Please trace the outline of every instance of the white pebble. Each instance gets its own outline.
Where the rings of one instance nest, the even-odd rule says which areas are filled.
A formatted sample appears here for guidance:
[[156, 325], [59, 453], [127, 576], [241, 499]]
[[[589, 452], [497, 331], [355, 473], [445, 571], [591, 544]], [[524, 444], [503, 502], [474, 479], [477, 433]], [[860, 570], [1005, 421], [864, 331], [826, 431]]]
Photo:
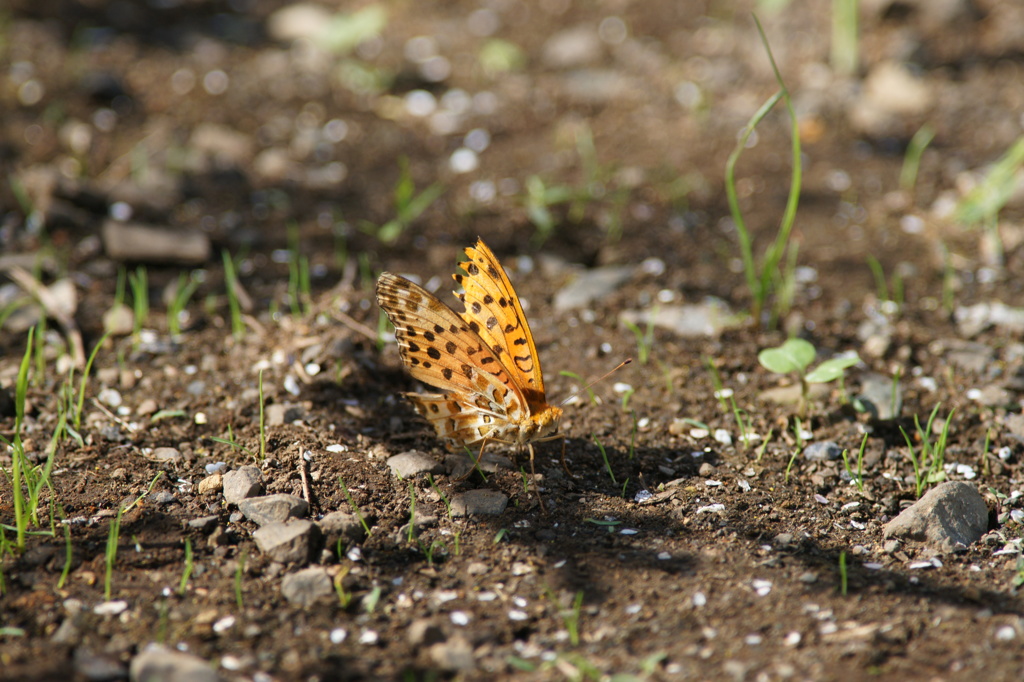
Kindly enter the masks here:
[[98, 604], [94, 607], [93, 612], [98, 615], [117, 615], [125, 611], [128, 607], [127, 601], [121, 600], [114, 600]]
[[228, 630], [234, 626], [236, 619], [234, 616], [229, 615], [220, 619], [213, 624], [212, 628], [215, 633], [222, 633]]
[[1004, 625], [997, 630], [995, 634], [995, 639], [998, 641], [1013, 641], [1016, 637], [1016, 631], [1011, 625]]
[[348, 632], [343, 628], [336, 628], [331, 631], [329, 637], [331, 642], [335, 644], [339, 644], [344, 642], [347, 638]]
[[413, 90], [405, 95], [405, 104], [407, 112], [412, 116], [421, 117], [425, 117], [430, 115], [437, 109], [437, 102], [435, 97], [430, 92], [423, 90]]
[[469, 624], [471, 620], [471, 616], [467, 612], [461, 611], [455, 611], [450, 614], [450, 619], [453, 624], [459, 626], [465, 626]]

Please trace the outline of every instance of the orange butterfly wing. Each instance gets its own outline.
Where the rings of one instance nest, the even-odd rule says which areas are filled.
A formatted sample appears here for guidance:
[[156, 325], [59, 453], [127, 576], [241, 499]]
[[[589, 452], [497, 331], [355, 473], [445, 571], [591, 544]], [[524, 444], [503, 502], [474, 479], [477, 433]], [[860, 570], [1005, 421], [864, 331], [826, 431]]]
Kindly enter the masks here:
[[452, 276], [464, 290], [459, 296], [466, 309], [462, 316], [473, 330], [478, 334], [509, 371], [516, 385], [520, 387], [533, 413], [546, 404], [543, 376], [535, 343], [519, 299], [504, 270], [493, 253], [479, 238], [474, 247], [465, 248], [465, 252], [469, 260], [459, 265], [466, 273], [458, 273]]

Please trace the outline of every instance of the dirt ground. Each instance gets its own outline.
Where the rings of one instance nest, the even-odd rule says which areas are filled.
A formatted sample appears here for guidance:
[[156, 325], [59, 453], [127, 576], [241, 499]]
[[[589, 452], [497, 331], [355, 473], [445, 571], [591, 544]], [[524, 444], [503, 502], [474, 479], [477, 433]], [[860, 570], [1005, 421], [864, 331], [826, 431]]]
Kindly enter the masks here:
[[[0, 436], [15, 439], [16, 381], [32, 326], [38, 330], [20, 436], [33, 463], [56, 456], [24, 549], [16, 547], [11, 450], [0, 455], [0, 662], [3, 680], [118, 679], [152, 641], [198, 657], [226, 680], [639, 679], [662, 680], [1024, 680], [1021, 547], [1024, 366], [1021, 175], [985, 228], [954, 219], [954, 210], [1024, 129], [1024, 9], [1015, 1], [862, 2], [857, 68], [845, 76], [833, 60], [831, 3], [732, 3], [607, 0], [352, 3], [291, 6], [280, 0], [112, 2], [105, 0], [9, 0], [0, 16]], [[559, 440], [537, 444], [536, 479], [524, 455], [494, 447], [496, 466], [468, 474], [398, 394], [415, 390], [374, 300], [374, 280], [384, 270], [416, 277], [449, 304], [457, 257], [480, 236], [497, 253], [524, 302], [555, 405], [629, 356], [634, 362], [565, 405]], [[802, 194], [790, 242], [799, 248], [760, 320], [755, 319], [723, 177], [740, 131], [778, 87], [751, 15], [756, 10], [792, 97], [801, 139]], [[919, 497], [904, 428], [921, 451], [949, 416], [945, 478], [976, 484], [990, 510], [987, 534], [951, 553], [883, 539], [883, 525]], [[315, 548], [310, 561], [279, 562], [255, 545], [255, 524], [203, 483], [248, 464], [259, 466], [265, 491], [307, 498], [309, 520], [357, 509], [371, 530]], [[736, 192], [760, 260], [781, 224], [792, 179], [790, 119], [781, 103], [760, 123], [738, 163]], [[821, 359], [856, 350], [862, 361], [802, 407], [773, 397], [798, 385], [759, 366], [758, 353], [790, 335], [810, 340]], [[730, 325], [689, 335], [665, 326], [628, 328], [621, 315], [677, 312], [715, 300], [734, 313]], [[86, 357], [103, 337], [105, 314], [135, 303], [142, 266], [148, 311], [103, 341], [75, 416], [81, 366], [65, 392], [77, 332]], [[282, 583], [305, 566], [322, 567], [333, 589], [306, 606], [285, 598]], [[498, 515], [456, 516], [447, 507], [461, 492], [498, 490], [509, 502]], [[855, 456], [866, 433], [862, 490], [840, 459], [809, 457], [810, 445], [831, 442]], [[434, 476], [397, 477], [387, 459], [410, 450], [429, 454], [439, 465]], [[894, 414], [866, 414], [848, 399], [881, 387], [899, 397]], [[934, 132], [912, 185], [900, 180], [921, 128]], [[576, 304], [565, 303], [575, 281], [602, 274], [615, 283]], [[120, 508], [123, 512], [106, 598], [108, 540]], [[167, 314], [182, 282], [196, 287], [175, 317]], [[63, 411], [81, 422], [50, 446]], [[229, 290], [224, 262], [235, 267], [240, 286]], [[914, 427], [937, 410], [934, 434]], [[173, 231], [161, 246], [146, 227]], [[261, 396], [267, 412], [261, 459]]]

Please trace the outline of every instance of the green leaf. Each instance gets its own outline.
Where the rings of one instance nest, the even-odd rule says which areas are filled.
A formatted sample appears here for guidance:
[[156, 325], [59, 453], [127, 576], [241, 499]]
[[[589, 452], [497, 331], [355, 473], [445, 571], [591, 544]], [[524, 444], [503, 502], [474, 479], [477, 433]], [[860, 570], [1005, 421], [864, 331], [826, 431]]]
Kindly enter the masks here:
[[846, 368], [850, 367], [858, 363], [860, 359], [857, 355], [834, 358], [826, 361], [817, 366], [814, 370], [807, 374], [806, 379], [807, 383], [828, 383], [842, 376]]
[[779, 347], [762, 350], [758, 355], [758, 360], [761, 365], [770, 371], [782, 374], [793, 372], [803, 372], [815, 358], [815, 350], [812, 344], [802, 339], [794, 338], [788, 340]]

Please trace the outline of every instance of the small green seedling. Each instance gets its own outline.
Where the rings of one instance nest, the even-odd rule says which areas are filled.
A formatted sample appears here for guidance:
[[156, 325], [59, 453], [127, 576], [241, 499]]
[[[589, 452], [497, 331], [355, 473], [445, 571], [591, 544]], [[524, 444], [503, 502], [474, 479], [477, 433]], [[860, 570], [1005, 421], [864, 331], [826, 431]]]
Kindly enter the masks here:
[[610, 465], [606, 450], [602, 443], [597, 438], [595, 434], [592, 434], [592, 439], [600, 451], [604, 464], [606, 470], [609, 475], [613, 485], [618, 485], [617, 481]]
[[845, 597], [848, 592], [848, 577], [846, 556], [846, 552], [842, 551], [839, 555], [840, 588], [841, 595]]
[[848, 450], [844, 448], [842, 452], [842, 458], [846, 472], [851, 478], [860, 492], [864, 492], [863, 466], [864, 454], [868, 438], [868, 434], [864, 433], [858, 453], [856, 463], [856, 474], [851, 468], [849, 459]]
[[636, 339], [638, 351], [638, 359], [641, 365], [646, 365], [649, 359], [654, 340], [654, 322], [657, 316], [658, 310], [656, 306], [650, 313], [644, 330], [641, 330], [640, 326], [631, 321], [623, 320], [623, 324], [633, 333]]
[[939, 438], [933, 445], [931, 441], [932, 425], [940, 406], [936, 405], [929, 417], [926, 425], [923, 429], [916, 414], [914, 418], [915, 429], [922, 448], [919, 456], [912, 440], [901, 425], [899, 428], [908, 446], [908, 457], [910, 458], [914, 474], [916, 494], [919, 499], [925, 488], [930, 484], [935, 484], [944, 481], [946, 477], [945, 468], [945, 453], [949, 430], [953, 414], [955, 409], [951, 411], [944, 422]]
[[816, 352], [812, 344], [803, 339], [793, 338], [788, 340], [779, 347], [762, 350], [758, 355], [758, 360], [761, 365], [770, 371], [781, 374], [797, 373], [800, 381], [801, 392], [800, 413], [804, 414], [808, 401], [810, 384], [819, 383], [827, 383], [843, 377], [846, 369], [858, 363], [860, 359], [857, 354], [839, 356], [823, 362], [812, 370], [807, 370], [816, 357]]
[[912, 192], [916, 185], [921, 159], [925, 150], [934, 138], [935, 132], [931, 125], [926, 123], [915, 133], [908, 145], [904, 158], [904, 162], [901, 170], [899, 183], [902, 190], [906, 192]]
[[234, 591], [236, 604], [240, 612], [244, 607], [243, 588], [243, 583], [245, 568], [247, 557], [247, 552], [244, 547], [239, 554], [238, 561], [236, 568], [234, 579]]
[[414, 181], [411, 175], [408, 157], [403, 156], [398, 159], [400, 174], [393, 192], [394, 206], [396, 217], [379, 226], [366, 220], [361, 223], [361, 230], [374, 236], [380, 241], [386, 244], [394, 243], [428, 207], [444, 193], [442, 184], [434, 183], [417, 194]]

